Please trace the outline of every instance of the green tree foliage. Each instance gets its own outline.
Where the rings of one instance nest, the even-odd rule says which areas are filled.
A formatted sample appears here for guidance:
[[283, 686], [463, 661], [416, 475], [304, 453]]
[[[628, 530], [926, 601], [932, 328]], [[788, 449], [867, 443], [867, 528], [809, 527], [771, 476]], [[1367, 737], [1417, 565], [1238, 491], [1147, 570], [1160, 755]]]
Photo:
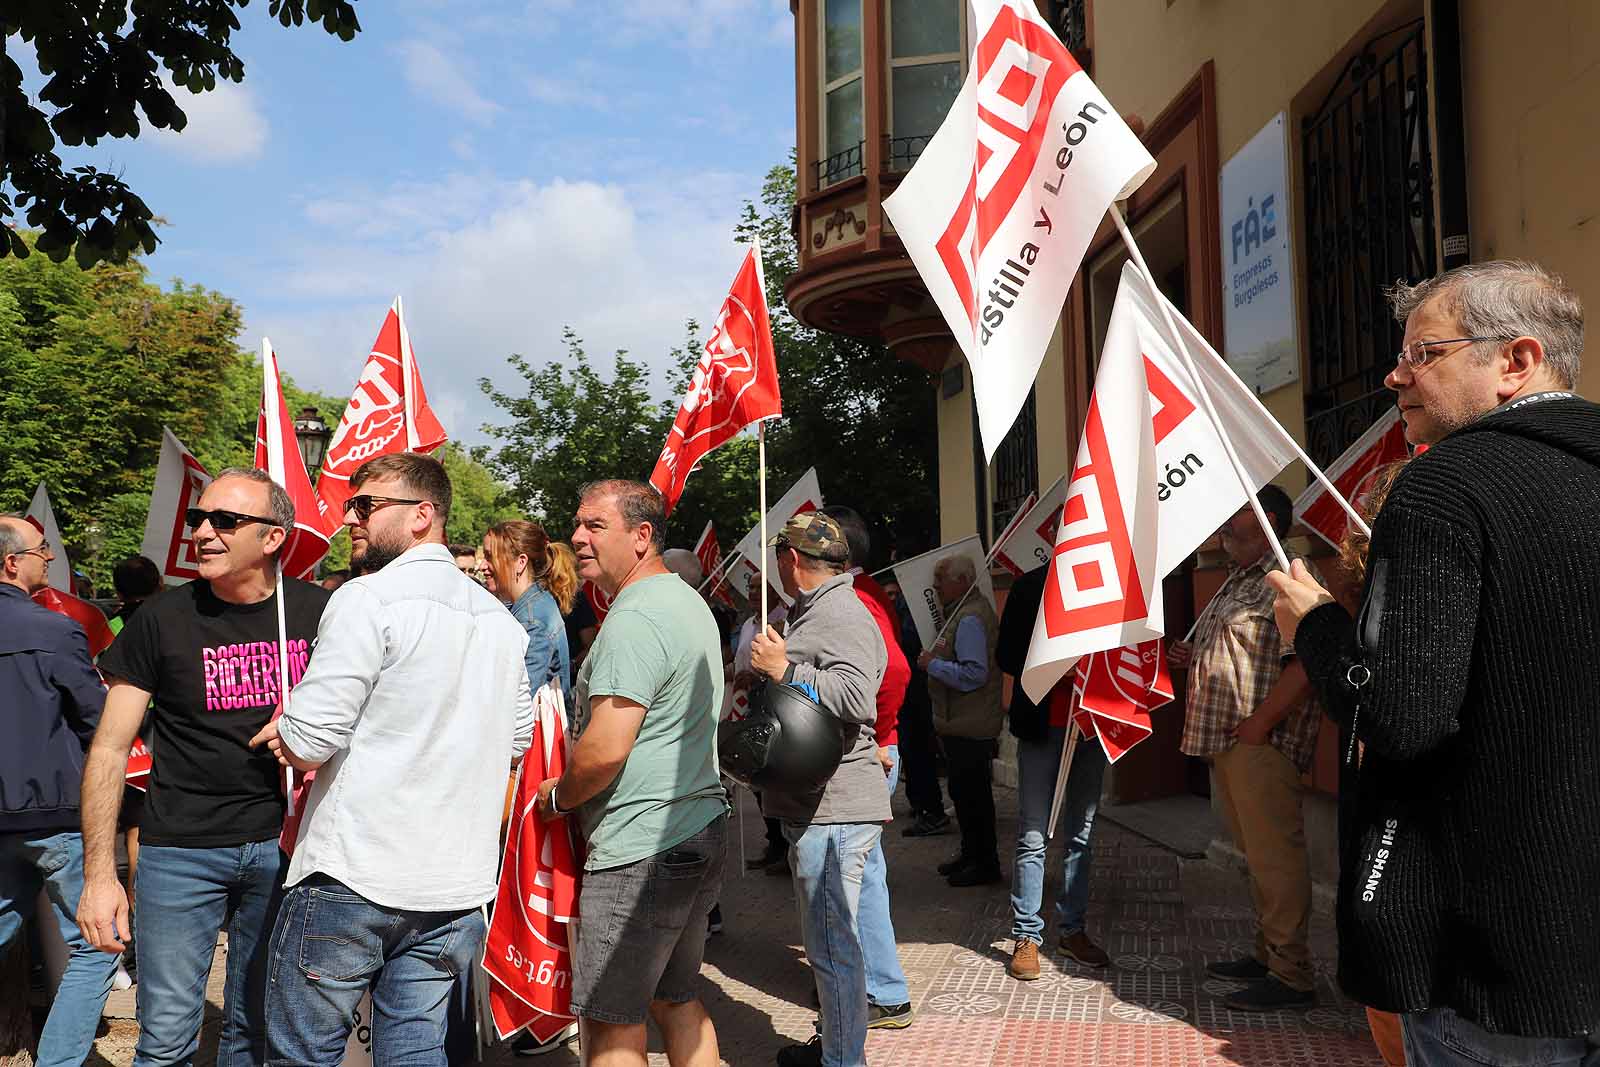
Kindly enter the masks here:
[[[789, 224], [794, 202], [794, 165], [773, 167], [764, 181], [760, 204], [747, 203], [735, 236], [741, 244], [760, 237], [785, 416], [768, 425], [768, 493], [775, 498], [810, 467], [816, 466], [825, 499], [859, 509], [875, 530], [875, 566], [895, 547], [904, 555], [937, 544], [935, 396], [926, 373], [890, 356], [882, 345], [813, 330], [796, 321], [784, 303], [783, 286], [799, 265]], [[509, 419], [483, 428], [503, 444], [485, 458], [531, 515], [545, 519], [553, 534], [566, 535], [580, 484], [602, 477], [648, 477], [702, 349], [695, 322], [689, 322], [685, 342], [671, 350], [670, 400], [652, 403], [646, 367], [618, 351], [609, 381], [592, 367], [577, 335], [565, 329], [566, 358], [535, 365], [518, 354], [508, 360], [523, 380], [525, 393], [504, 392], [484, 378], [480, 386]], [[669, 520], [668, 541], [674, 546], [692, 546], [708, 519], [714, 523], [725, 552], [757, 522], [757, 444], [745, 433], [704, 457]]]
[[[248, 6], [246, 0], [10, 0], [0, 6], [0, 255], [27, 256], [31, 245], [5, 224], [23, 207], [29, 227], [41, 231], [36, 248], [59, 262], [72, 252], [85, 268], [103, 260], [121, 264], [140, 249], [153, 253], [157, 243], [152, 210], [118, 176], [85, 165], [68, 169], [56, 152], [57, 141], [68, 146], [95, 145], [102, 138], [138, 137], [142, 119], [155, 127], [181, 131], [188, 120], [162, 78], [197, 93], [214, 89], [218, 77], [240, 83], [245, 65], [231, 47], [231, 34], [240, 28], [236, 10]], [[310, 21], [346, 42], [361, 29], [349, 0], [268, 0], [268, 14], [287, 27]], [[6, 51], [5, 40], [14, 36], [32, 44], [39, 72], [46, 78], [36, 103], [24, 89], [22, 69]]]
[[485, 530], [496, 522], [522, 517], [509, 487], [495, 478], [493, 473], [460, 444], [452, 441], [431, 454], [442, 462], [451, 480], [453, 496], [450, 516], [447, 525], [447, 535], [450, 543], [479, 544]]
[[[0, 258], [0, 511], [25, 509], [39, 481], [47, 485], [72, 559], [101, 588], [115, 563], [139, 550], [164, 427], [169, 426], [209, 470], [251, 464], [261, 377], [259, 363], [238, 345], [242, 313], [227, 297], [179, 282], [166, 291], [148, 282], [139, 261], [88, 270], [38, 256]], [[330, 423], [341, 415], [344, 399], [304, 392], [285, 380], [286, 401], [295, 408], [311, 403]]]

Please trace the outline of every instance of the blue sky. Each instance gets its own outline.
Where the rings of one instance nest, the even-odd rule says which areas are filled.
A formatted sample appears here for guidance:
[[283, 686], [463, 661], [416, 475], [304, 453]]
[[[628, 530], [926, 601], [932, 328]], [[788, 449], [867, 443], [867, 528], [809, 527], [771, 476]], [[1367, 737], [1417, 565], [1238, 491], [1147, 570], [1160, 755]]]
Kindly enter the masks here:
[[167, 225], [149, 264], [153, 280], [198, 282], [237, 299], [245, 308], [247, 349], [270, 335], [283, 370], [305, 386], [345, 396], [353, 385], [391, 299], [402, 294], [425, 385], [452, 438], [481, 442], [480, 424], [498, 415], [474, 384], [481, 374], [515, 386], [504, 357], [515, 350], [538, 362], [559, 355], [562, 325], [573, 325], [599, 363], [620, 346], [659, 369], [688, 317], [711, 320], [739, 261], [731, 226], [771, 165], [787, 160], [794, 133], [793, 23], [786, 0], [538, 0], [468, 3], [463, 0], [361, 0], [356, 6], [364, 31], [347, 44], [314, 27], [282, 28], [260, 0], [241, 11], [235, 46], [246, 62], [245, 81], [196, 98], [179, 91], [191, 122], [179, 136], [148, 129], [135, 141], [107, 141], [80, 157], [119, 170]]

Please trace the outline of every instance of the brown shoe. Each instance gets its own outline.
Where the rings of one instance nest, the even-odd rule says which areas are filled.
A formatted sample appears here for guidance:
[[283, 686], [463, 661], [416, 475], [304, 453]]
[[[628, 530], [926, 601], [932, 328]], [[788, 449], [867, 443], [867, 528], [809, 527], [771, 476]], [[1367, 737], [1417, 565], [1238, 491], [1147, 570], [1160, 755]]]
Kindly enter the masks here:
[[1084, 930], [1062, 935], [1059, 944], [1060, 950], [1075, 961], [1085, 965], [1102, 969], [1110, 964], [1110, 957], [1104, 950], [1092, 942]]
[[1008, 965], [1008, 973], [1015, 979], [1021, 981], [1036, 981], [1040, 976], [1039, 945], [1031, 940], [1018, 940], [1016, 944]]

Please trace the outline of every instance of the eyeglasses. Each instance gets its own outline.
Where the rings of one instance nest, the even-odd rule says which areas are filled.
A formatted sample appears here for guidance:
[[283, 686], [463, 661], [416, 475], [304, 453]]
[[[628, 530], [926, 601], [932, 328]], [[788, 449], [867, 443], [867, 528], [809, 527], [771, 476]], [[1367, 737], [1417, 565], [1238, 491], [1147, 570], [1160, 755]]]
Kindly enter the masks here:
[[1439, 340], [1421, 340], [1415, 341], [1404, 347], [1396, 354], [1396, 365], [1404, 365], [1411, 371], [1419, 370], [1451, 354], [1432, 355], [1428, 350], [1435, 346], [1509, 340], [1509, 338], [1494, 336], [1473, 336]]
[[47, 562], [53, 558], [53, 551], [47, 540], [42, 540], [38, 545], [10, 554], [13, 556], [21, 556], [33, 554], [39, 555], [41, 559]]
[[349, 497], [345, 505], [345, 510], [354, 512], [361, 523], [367, 523], [373, 512], [387, 506], [399, 504], [411, 505], [431, 502], [418, 499], [407, 499], [362, 494]]
[[206, 510], [198, 508], [188, 508], [185, 512], [185, 524], [192, 530], [197, 530], [202, 524], [209, 522], [214, 530], [219, 532], [235, 530], [238, 526], [252, 523], [262, 523], [270, 525], [278, 525], [275, 519], [241, 513], [223, 509]]

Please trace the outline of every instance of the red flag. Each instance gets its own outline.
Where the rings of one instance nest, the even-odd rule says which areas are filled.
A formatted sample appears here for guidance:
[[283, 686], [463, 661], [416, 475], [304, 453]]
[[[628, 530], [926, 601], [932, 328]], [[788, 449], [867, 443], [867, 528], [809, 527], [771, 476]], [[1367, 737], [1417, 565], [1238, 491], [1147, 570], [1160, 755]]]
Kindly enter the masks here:
[[702, 574], [708, 576], [714, 572], [721, 558], [722, 553], [715, 534], [713, 522], [709, 520], [693, 550], [702, 568]]
[[136, 738], [130, 752], [125, 773], [125, 784], [145, 792], [148, 788], [149, 777], [152, 769], [152, 758], [149, 748], [141, 738]]
[[533, 736], [521, 768], [493, 914], [485, 942], [482, 967], [491, 980], [489, 998], [497, 1034], [502, 1040], [526, 1026], [541, 1043], [552, 1038], [575, 1019], [570, 1009], [571, 981], [570, 924], [577, 911], [579, 864], [567, 818], [543, 822], [536, 812], [538, 788], [545, 779], [560, 776], [565, 766], [565, 717], [558, 690], [546, 685], [536, 695], [537, 709]]
[[603, 591], [593, 581], [584, 580], [581, 585], [581, 592], [586, 599], [595, 617], [597, 626], [602, 624], [612, 602], [612, 598]]
[[397, 295], [385, 319], [327, 450], [316, 490], [334, 521], [342, 521], [351, 474], [365, 462], [380, 455], [402, 452], [428, 453], [446, 441], [447, 435], [429, 406], [403, 315], [402, 301]]
[[[1375, 478], [1389, 464], [1406, 459], [1410, 456], [1398, 407], [1393, 407], [1379, 419], [1326, 470], [1326, 475], [1344, 497], [1359, 510]], [[1294, 503], [1294, 515], [1300, 523], [1336, 548], [1343, 541], [1348, 525], [1348, 514], [1320, 483], [1314, 480]]]
[[293, 420], [284, 400], [275, 355], [269, 341], [264, 339], [262, 353], [263, 375], [262, 399], [258, 415], [254, 465], [287, 491], [295, 506], [295, 526], [279, 553], [283, 574], [288, 577], [307, 579], [327, 551], [331, 539], [339, 526], [314, 491], [295, 437]]
[[104, 614], [93, 605], [73, 595], [48, 586], [33, 595], [34, 601], [47, 609], [72, 619], [80, 625], [85, 632], [91, 659], [96, 658], [112, 644], [114, 637]]
[[1157, 639], [1138, 644], [1091, 654], [1079, 662], [1074, 680], [1075, 721], [1088, 738], [1098, 738], [1110, 762], [1115, 762], [1135, 745], [1151, 736], [1153, 729], [1149, 712], [1173, 700], [1173, 690], [1161, 640]]
[[781, 400], [758, 246], [753, 244], [739, 269], [693, 376], [649, 482], [662, 493], [668, 513], [681, 496], [688, 476], [702, 457], [754, 422], [782, 415]]

